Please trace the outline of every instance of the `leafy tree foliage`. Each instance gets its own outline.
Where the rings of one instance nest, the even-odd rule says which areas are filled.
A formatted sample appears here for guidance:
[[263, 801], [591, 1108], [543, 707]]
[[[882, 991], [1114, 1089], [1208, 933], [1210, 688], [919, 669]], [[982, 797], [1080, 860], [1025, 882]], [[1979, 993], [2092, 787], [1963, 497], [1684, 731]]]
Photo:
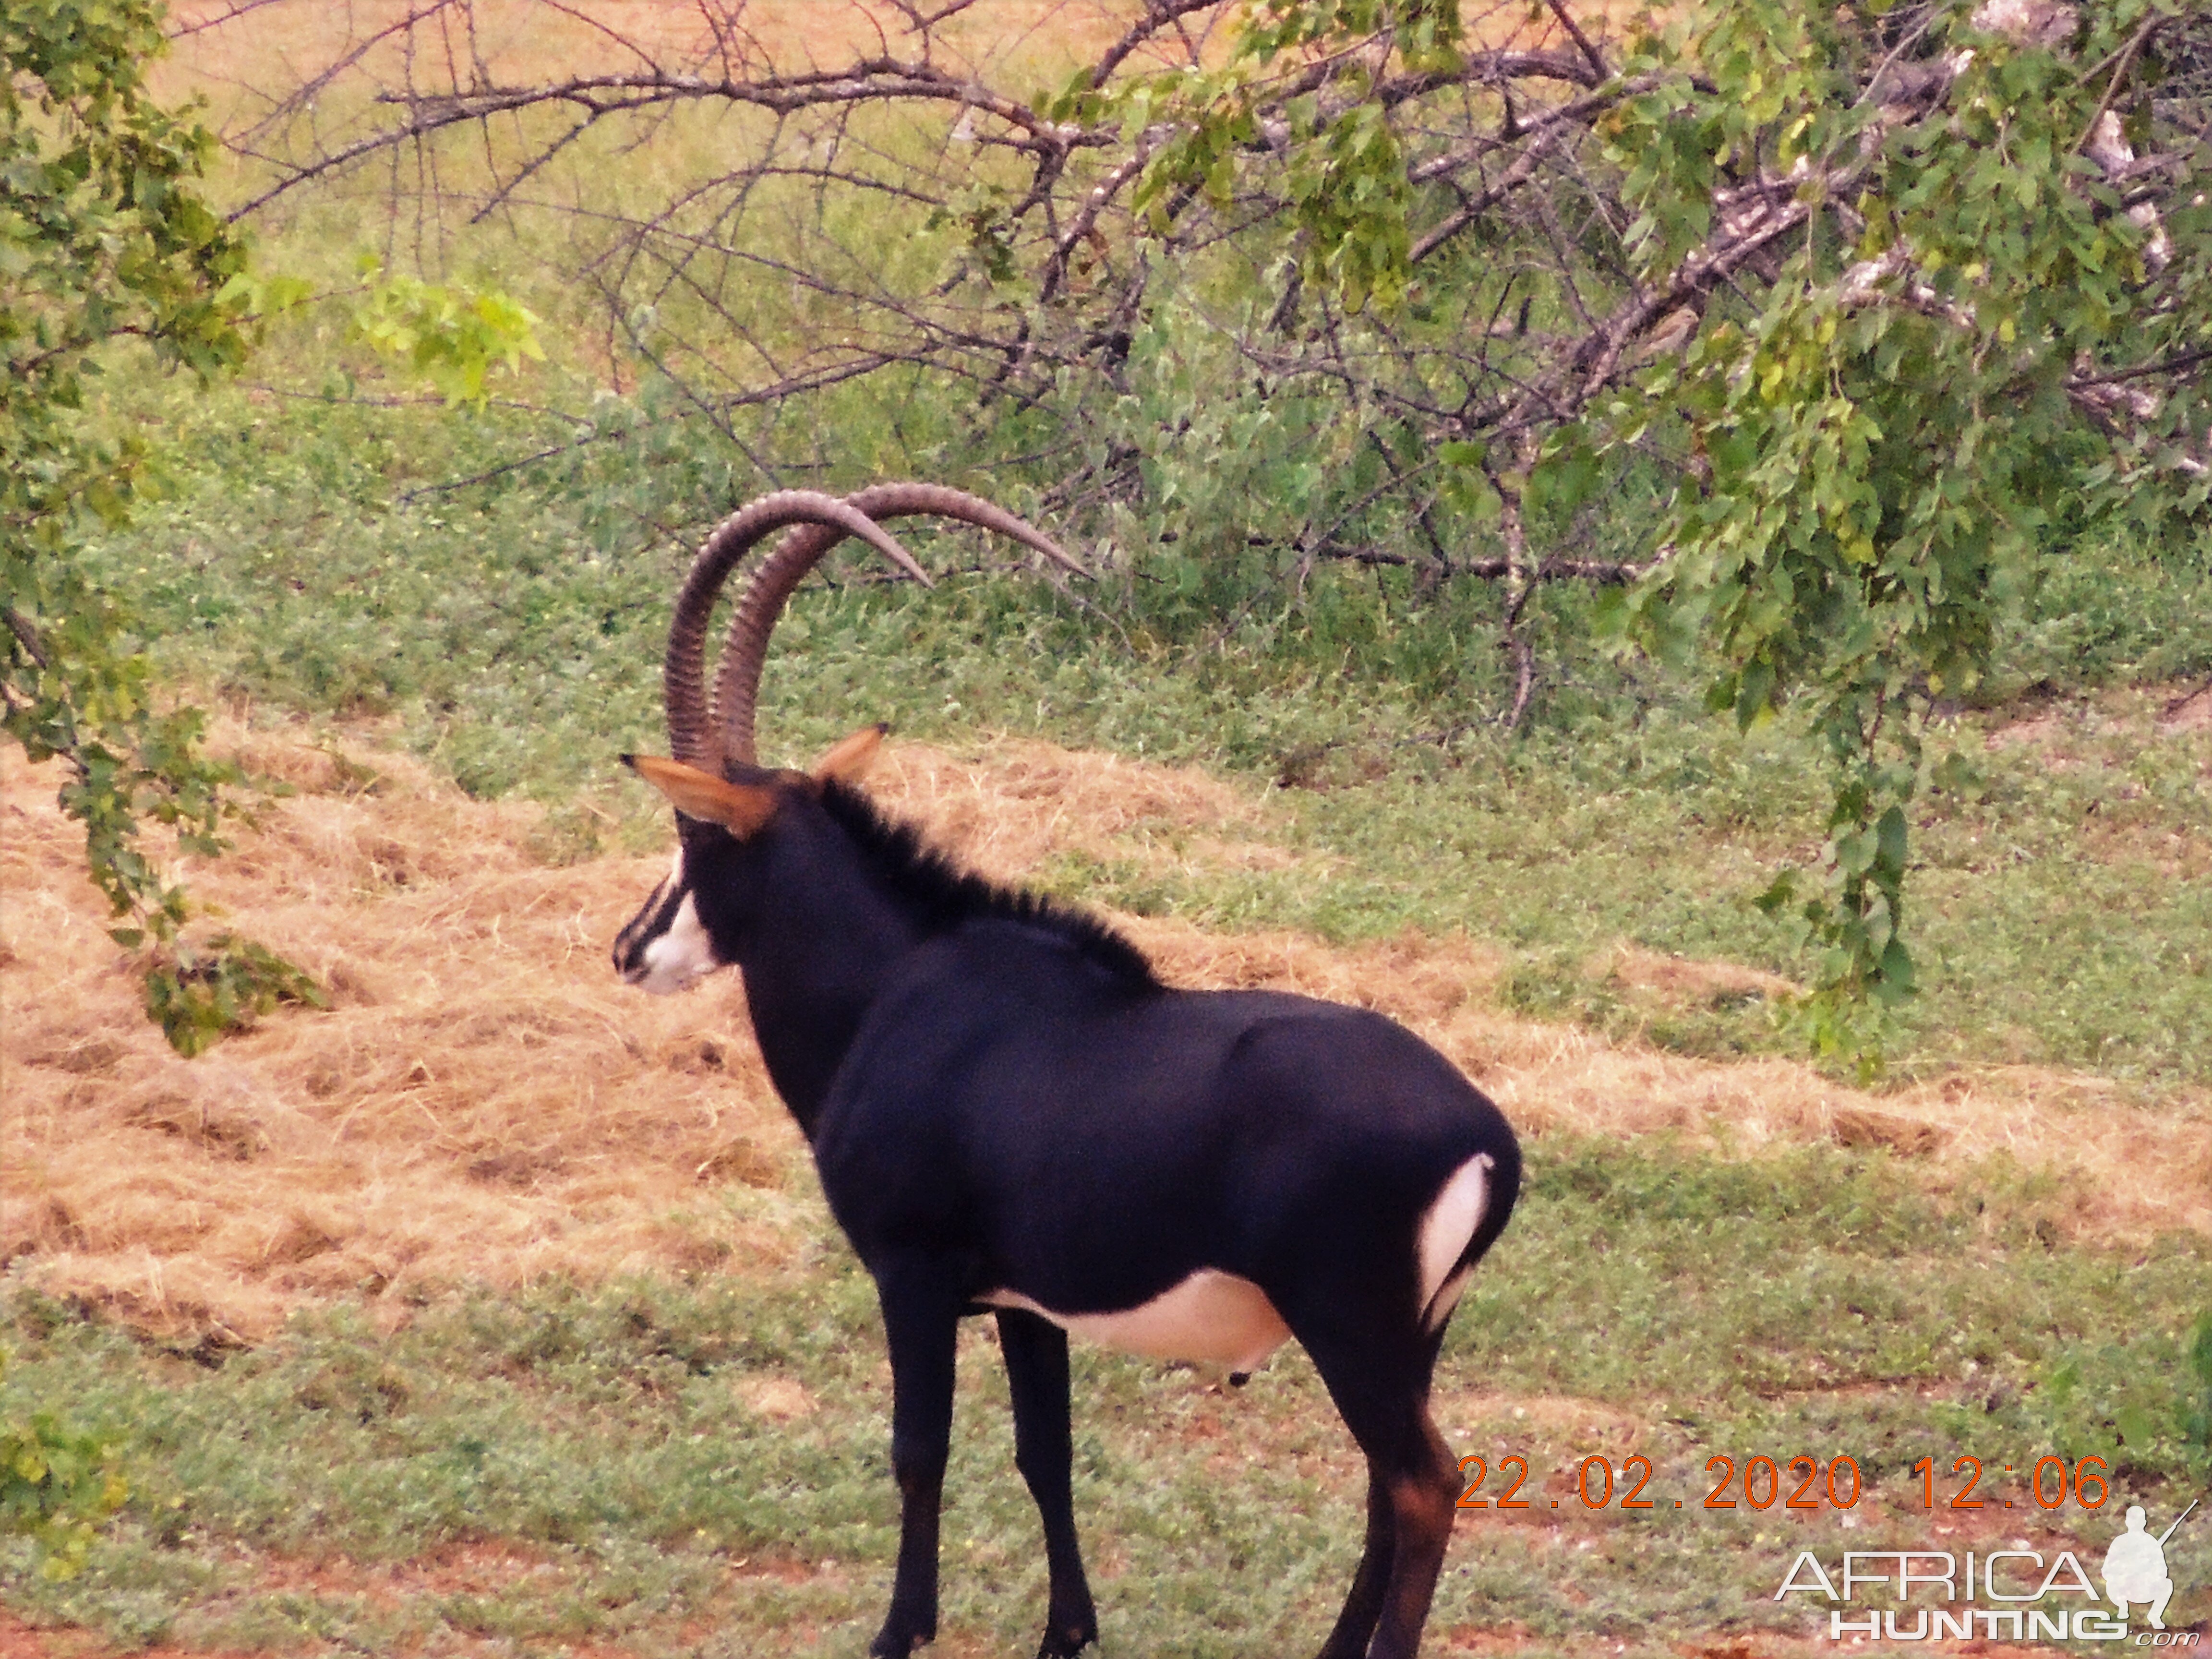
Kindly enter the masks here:
[[[1761, 903], [1796, 908], [1820, 954], [1815, 992], [1801, 1012], [1817, 1048], [1872, 1062], [1879, 1009], [1915, 988], [1903, 927], [1908, 804], [1922, 775], [1921, 729], [1936, 700], [1973, 687], [1988, 663], [1999, 616], [2043, 536], [2089, 537], [2122, 518], [2160, 532], [2202, 512], [2209, 489], [2203, 363], [2212, 360], [2212, 284], [2203, 101], [2167, 125], [2139, 74], [2157, 34], [2183, 21], [2179, 0], [2080, 9], [2050, 0], [1808, 10], [1783, 0], [1704, 0], [1608, 58], [1570, 25], [1610, 105], [1595, 123], [1613, 313], [1492, 428], [1513, 459], [1488, 470], [1511, 541], [1534, 501], [1578, 503], [1655, 439], [1682, 458], [1650, 560], [1612, 617], [1625, 640], [1660, 650], [1694, 638], [1724, 665], [1709, 700], [1747, 726], [1802, 694], [1837, 769], [1825, 881], [1808, 892], [1786, 871]], [[1341, 101], [1326, 122], [1292, 102], [1280, 141], [1305, 270], [1332, 283], [1348, 312], [1395, 297], [1411, 280], [1409, 164], [1396, 146], [1361, 137], [1385, 116], [1381, 66], [1449, 67], [1458, 21], [1451, 0], [1270, 0], [1225, 71], [1188, 75], [1182, 126], [1151, 161], [1139, 201], [1179, 188], [1234, 198], [1216, 152], [1261, 136], [1266, 96], [1247, 70], [1296, 46], [1322, 49]]]
[[[2203, 511], [2208, 481], [2203, 363], [2212, 356], [2212, 283], [2203, 131], [2162, 129], [2154, 100], [2129, 79], [2179, 6], [2013, 3], [1879, 15], [1734, 0], [1691, 10], [1668, 34], [1633, 43], [1621, 71], [1655, 83], [1613, 112], [1603, 136], [1634, 219], [1624, 240], [1638, 286], [1702, 313], [1692, 335], [1547, 441], [1549, 457], [1627, 442], [1657, 422], [1684, 432], [1693, 458], [1660, 533], [1669, 551], [1630, 599], [1629, 635], [1650, 644], [1694, 628], [1727, 664], [1711, 700], [1748, 726], [1802, 688], [1838, 769], [1826, 885], [1798, 906], [1823, 955], [1813, 1032], [1824, 1048], [1850, 1046], [1850, 994], [1894, 1000], [1914, 986], [1902, 930], [1908, 803], [1922, 775], [1921, 725], [1936, 700], [1973, 688], [1987, 665], [2002, 609], [2045, 536], [2091, 539], [2124, 520], [2163, 533]], [[1755, 295], [1703, 282], [1701, 264], [1751, 244], [1770, 269]], [[1766, 902], [1796, 902], [1786, 876]]]
[[62, 803], [86, 828], [90, 872], [124, 921], [115, 935], [125, 945], [174, 939], [185, 914], [182, 891], [156, 868], [140, 840], [147, 821], [175, 827], [185, 848], [211, 851], [230, 771], [198, 754], [199, 715], [156, 708], [123, 602], [88, 579], [72, 552], [88, 526], [122, 523], [145, 477], [143, 446], [106, 433], [86, 407], [105, 352], [122, 339], [139, 341], [164, 360], [205, 375], [239, 362], [245, 342], [216, 292], [244, 267], [243, 246], [195, 193], [212, 143], [205, 131], [150, 99], [142, 65], [163, 48], [160, 8], [148, 0], [23, 0], [0, 11], [0, 349], [7, 360], [0, 400], [0, 725], [36, 759], [61, 756], [70, 771]]
[[[159, 0], [13, 0], [0, 14], [0, 347], [8, 364], [0, 400], [0, 725], [36, 760], [61, 757], [69, 769], [61, 803], [86, 829], [88, 871], [120, 920], [112, 936], [126, 949], [149, 946], [146, 1010], [188, 1055], [281, 1002], [322, 1004], [311, 979], [262, 946], [227, 933], [195, 945], [182, 935], [186, 896], [146, 848], [149, 824], [173, 830], [182, 850], [214, 854], [236, 769], [202, 753], [200, 711], [158, 704], [124, 599], [90, 580], [76, 554], [87, 531], [122, 525], [148, 480], [144, 445], [106, 430], [88, 402], [112, 349], [137, 342], [165, 364], [207, 378], [243, 360], [248, 325], [311, 298], [306, 282], [250, 274], [243, 240], [202, 201], [198, 185], [215, 144], [206, 130], [148, 94], [143, 67], [167, 48]], [[532, 314], [503, 296], [381, 275], [371, 259], [352, 314], [356, 337], [457, 401], [483, 402], [488, 373], [539, 354]]]

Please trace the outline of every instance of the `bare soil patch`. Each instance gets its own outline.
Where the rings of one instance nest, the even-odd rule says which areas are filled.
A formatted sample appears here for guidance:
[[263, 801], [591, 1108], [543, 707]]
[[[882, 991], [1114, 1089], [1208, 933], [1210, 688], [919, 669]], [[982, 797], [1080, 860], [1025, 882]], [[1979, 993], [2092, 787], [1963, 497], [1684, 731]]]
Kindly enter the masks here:
[[[46, 1630], [35, 1627], [0, 1607], [0, 1659], [103, 1659], [116, 1650], [89, 1632], [70, 1629]], [[219, 1650], [185, 1648], [165, 1643], [131, 1649], [132, 1659], [248, 1659], [246, 1656]]]
[[[406, 760], [367, 747], [232, 727], [222, 738], [256, 769], [291, 783], [229, 857], [190, 872], [206, 912], [303, 963], [332, 994], [330, 1012], [283, 1012], [192, 1062], [177, 1057], [142, 1014], [137, 970], [106, 938], [105, 908], [81, 872], [82, 838], [58, 811], [58, 772], [0, 753], [0, 1259], [20, 1278], [172, 1339], [253, 1343], [301, 1304], [358, 1294], [392, 1321], [445, 1287], [640, 1271], [775, 1273], [799, 1259], [817, 1219], [790, 1192], [805, 1152], [769, 1085], [732, 975], [685, 998], [648, 998], [616, 982], [605, 954], [613, 934], [665, 868], [657, 856], [548, 868], [529, 854], [533, 810], [471, 802]], [[1214, 936], [1172, 920], [1118, 918], [1176, 983], [1279, 988], [1378, 1008], [1421, 1032], [1481, 1084], [1524, 1130], [1678, 1136], [1735, 1157], [1824, 1139], [1900, 1153], [1935, 1187], [1978, 1179], [1993, 1154], [2063, 1176], [2050, 1219], [2062, 1231], [2112, 1239], [2212, 1224], [2212, 1114], [2199, 1102], [2157, 1115], [2117, 1103], [2102, 1079], [2028, 1068], [1990, 1068], [1876, 1097], [1780, 1059], [1723, 1065], [1613, 1042], [1586, 1030], [1519, 1018], [1498, 1006], [1499, 958], [1468, 939], [1409, 936], [1343, 950], [1294, 933]], [[962, 757], [921, 744], [890, 744], [874, 787], [966, 861], [1011, 880], [1056, 857], [1293, 858], [1268, 842], [1267, 804], [1205, 775], [1011, 740]], [[1623, 951], [1621, 972], [1696, 997], [1765, 975]], [[759, 1402], [769, 1414], [805, 1414], [804, 1394]]]
[[2158, 723], [2161, 730], [2169, 732], [2199, 731], [2212, 728], [2212, 679], [2200, 684], [2179, 688], [2161, 707]]

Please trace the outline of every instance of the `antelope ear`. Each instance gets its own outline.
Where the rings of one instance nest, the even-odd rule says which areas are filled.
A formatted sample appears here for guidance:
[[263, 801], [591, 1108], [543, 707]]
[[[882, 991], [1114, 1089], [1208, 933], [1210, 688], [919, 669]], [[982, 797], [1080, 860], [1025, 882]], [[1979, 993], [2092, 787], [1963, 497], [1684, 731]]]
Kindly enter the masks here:
[[730, 783], [695, 768], [665, 758], [624, 754], [621, 761], [667, 797], [678, 811], [689, 817], [722, 826], [742, 840], [762, 829], [775, 813], [780, 800], [771, 787]]
[[822, 757], [812, 771], [817, 782], [836, 781], [848, 786], [857, 784], [876, 759], [883, 739], [889, 729], [888, 723], [879, 722], [863, 728], [837, 743]]

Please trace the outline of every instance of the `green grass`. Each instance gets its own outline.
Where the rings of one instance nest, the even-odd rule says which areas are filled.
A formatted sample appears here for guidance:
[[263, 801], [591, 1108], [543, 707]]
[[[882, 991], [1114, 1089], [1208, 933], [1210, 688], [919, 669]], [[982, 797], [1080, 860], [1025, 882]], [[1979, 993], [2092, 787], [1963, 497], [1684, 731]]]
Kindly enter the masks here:
[[[2027, 1512], [1984, 1525], [2100, 1547], [2122, 1502], [2172, 1512], [2212, 1474], [2207, 1447], [2186, 1439], [2185, 1335], [2212, 1275], [2206, 1241], [2176, 1236], [2124, 1251], [2047, 1247], [2033, 1224], [2064, 1197], [1995, 1169], [1949, 1200], [1928, 1196], [1887, 1158], [1814, 1151], [1729, 1166], [1669, 1149], [1547, 1140], [1522, 1208], [1455, 1321], [1439, 1376], [1442, 1422], [1458, 1452], [1528, 1460], [1530, 1510], [1463, 1517], [1431, 1628], [1522, 1626], [1540, 1641], [1601, 1635], [1658, 1653], [1679, 1638], [1807, 1626], [1810, 1614], [1770, 1600], [1796, 1549], [1928, 1546], [1933, 1527], [1910, 1466], [1935, 1456], [1945, 1500], [1960, 1455], [1990, 1466], [1982, 1495]], [[192, 1364], [19, 1292], [0, 1410], [52, 1400], [121, 1443], [134, 1498], [79, 1580], [36, 1584], [19, 1546], [5, 1559], [15, 1605], [127, 1644], [160, 1640], [246, 1650], [459, 1650], [488, 1640], [535, 1652], [611, 1641], [636, 1654], [852, 1653], [881, 1616], [895, 1540], [887, 1376], [871, 1288], [822, 1218], [816, 1259], [771, 1281], [653, 1281], [436, 1303], [386, 1336], [356, 1307], [303, 1317], [264, 1348]], [[1241, 1392], [1193, 1371], [1078, 1349], [1077, 1492], [1110, 1653], [1279, 1654], [1317, 1643], [1347, 1580], [1357, 1532], [1358, 1462], [1310, 1367], [1292, 1348]], [[1004, 1381], [984, 1322], [964, 1341], [945, 1547], [946, 1626], [993, 1652], [1027, 1651], [1043, 1601], [1035, 1516], [1013, 1468]], [[1705, 1509], [1707, 1458], [1853, 1456], [1869, 1486], [1848, 1534], [1836, 1512]], [[2101, 1516], [2039, 1511], [1997, 1469], [2046, 1456], [2106, 1458], [2115, 1495]], [[1589, 1510], [1573, 1494], [1582, 1458], [1649, 1456], [1655, 1511]], [[743, 1404], [747, 1380], [796, 1378], [820, 1404], [811, 1416], [772, 1423]], [[2175, 1548], [2176, 1626], [2212, 1612], [2208, 1559], [2196, 1542]]]
[[[1784, 864], [1816, 861], [1827, 793], [1820, 763], [1785, 721], [1745, 737], [1700, 712], [1697, 672], [1612, 662], [1591, 649], [1583, 599], [1547, 594], [1536, 608], [1550, 689], [1533, 730], [1509, 738], [1494, 722], [1507, 697], [1486, 590], [1455, 587], [1422, 605], [1367, 571], [1322, 569], [1302, 598], [1231, 605], [1231, 574], [1189, 592], [1134, 568], [1073, 602], [1033, 577], [955, 574], [930, 593], [872, 582], [859, 563], [794, 601], [769, 674], [763, 727], [772, 752], [804, 757], [867, 719], [956, 747], [1003, 731], [1205, 767], [1273, 795], [1265, 834], [1324, 857], [1284, 873], [1067, 864], [1048, 873], [1066, 895], [1223, 928], [1297, 927], [1335, 941], [1460, 930], [1507, 953], [1517, 1005], [1690, 1053], [1798, 1052], [1797, 1040], [1755, 999], [1654, 1013], [1590, 965], [1616, 942], [1806, 975], [1793, 933], [1749, 902]], [[643, 407], [601, 409], [606, 437], [566, 459], [459, 492], [406, 493], [481, 471], [557, 434], [542, 418], [217, 396], [159, 398], [179, 489], [102, 555], [112, 581], [140, 606], [158, 659], [179, 679], [278, 712], [387, 718], [394, 737], [479, 795], [530, 793], [552, 807], [541, 842], [554, 858], [660, 843], [657, 803], [618, 773], [616, 753], [659, 743], [659, 668], [668, 601], [699, 526], [754, 487]], [[1926, 987], [1891, 1044], [1895, 1074], [1907, 1079], [1960, 1063], [2031, 1062], [2095, 1069], [2151, 1102], [2212, 1079], [2212, 883], [2203, 879], [2212, 818], [2204, 733], [2157, 734], [2144, 696], [2108, 719], [2129, 684], [2212, 672], [2212, 561], [2201, 548], [2117, 552], [2094, 582], [2057, 554], [1984, 691], [2070, 721], [2062, 766], [2047, 743], [1984, 751], [1990, 715], [1965, 711], [1931, 736], [1970, 764], [1952, 788], [1920, 797], [1909, 916]], [[957, 570], [975, 562], [975, 544], [943, 544], [927, 555]]]

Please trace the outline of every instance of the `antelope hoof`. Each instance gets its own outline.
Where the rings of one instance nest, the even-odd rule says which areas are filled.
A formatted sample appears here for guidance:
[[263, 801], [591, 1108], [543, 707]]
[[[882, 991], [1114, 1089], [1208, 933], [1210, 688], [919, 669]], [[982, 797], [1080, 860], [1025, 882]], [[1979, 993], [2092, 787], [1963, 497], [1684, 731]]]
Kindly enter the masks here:
[[1097, 1626], [1094, 1620], [1083, 1622], [1048, 1626], [1038, 1650], [1037, 1659], [1073, 1659], [1084, 1650], [1097, 1643]]
[[936, 1633], [933, 1622], [925, 1626], [912, 1626], [895, 1616], [889, 1620], [870, 1644], [868, 1650], [871, 1659], [906, 1659], [916, 1649], [933, 1642]]

